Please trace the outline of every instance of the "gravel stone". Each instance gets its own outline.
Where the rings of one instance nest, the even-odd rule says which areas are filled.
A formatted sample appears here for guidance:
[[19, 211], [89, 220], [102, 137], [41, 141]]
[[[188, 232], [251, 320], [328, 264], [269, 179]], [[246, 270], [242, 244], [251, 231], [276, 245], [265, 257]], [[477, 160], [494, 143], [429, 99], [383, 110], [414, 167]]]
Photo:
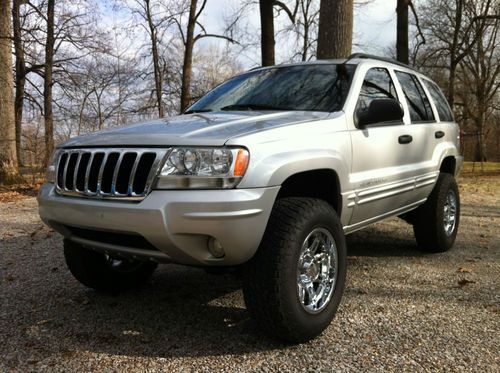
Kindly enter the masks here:
[[117, 296], [108, 296], [89, 290], [75, 280], [65, 267], [61, 237], [43, 225], [38, 216], [36, 200], [32, 198], [11, 202], [0, 202], [0, 372], [270, 372], [371, 372], [378, 371], [401, 372], [500, 372], [500, 196], [496, 177], [493, 188], [474, 185], [474, 193], [462, 186], [462, 220], [456, 244], [448, 253], [424, 254], [417, 251], [411, 226], [395, 218], [348, 236], [348, 279], [344, 298], [334, 321], [320, 337], [302, 345], [290, 345], [275, 341], [262, 334], [250, 318], [245, 308], [238, 280], [234, 275], [211, 275], [201, 269], [162, 264], [145, 287]]

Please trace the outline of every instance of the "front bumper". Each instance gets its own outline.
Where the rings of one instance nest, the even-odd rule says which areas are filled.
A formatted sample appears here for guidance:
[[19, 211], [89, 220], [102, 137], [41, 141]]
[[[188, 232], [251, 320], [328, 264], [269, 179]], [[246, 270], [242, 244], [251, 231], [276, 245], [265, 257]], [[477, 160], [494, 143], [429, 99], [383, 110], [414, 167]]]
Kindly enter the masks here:
[[[145, 258], [163, 262], [174, 262], [191, 265], [235, 265], [243, 263], [250, 259], [257, 250], [265, 230], [274, 201], [279, 191], [279, 187], [248, 189], [214, 190], [154, 190], [140, 203], [100, 200], [62, 196], [57, 194], [53, 184], [44, 184], [40, 190], [38, 198], [40, 216], [44, 222], [69, 239], [99, 251], [131, 257]], [[77, 233], [83, 231], [100, 232], [102, 237], [106, 236], [113, 237], [122, 234], [126, 237], [142, 236], [148, 243], [147, 247], [137, 247], [137, 240], [132, 239], [120, 244]], [[226, 255], [220, 259], [211, 255], [208, 249], [208, 241], [212, 236], [221, 242]]]

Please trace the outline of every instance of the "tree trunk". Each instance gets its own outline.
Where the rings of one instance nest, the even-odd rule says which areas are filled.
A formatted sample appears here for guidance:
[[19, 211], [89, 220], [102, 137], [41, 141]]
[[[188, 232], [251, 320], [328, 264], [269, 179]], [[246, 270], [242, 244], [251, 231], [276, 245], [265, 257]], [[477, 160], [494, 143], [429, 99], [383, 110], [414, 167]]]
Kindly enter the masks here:
[[275, 65], [275, 46], [274, 27], [273, 0], [260, 0], [259, 4], [260, 8], [261, 34], [261, 52], [262, 66], [270, 66]]
[[192, 70], [192, 63], [194, 43], [194, 33], [196, 21], [197, 0], [191, 0], [189, 16], [187, 28], [185, 49], [183, 67], [182, 85], [181, 92], [181, 112], [185, 111], [189, 105], [190, 101], [190, 90]]
[[10, 1], [0, 1], [0, 184], [16, 182], [19, 178], [17, 160], [16, 147], [15, 119], [13, 98], [12, 94], [13, 90], [12, 62], [11, 25], [10, 14], [11, 16]]
[[353, 0], [321, 0], [318, 35], [317, 59], [347, 58], [351, 54], [352, 44], [353, 22]]
[[54, 148], [54, 139], [52, 98], [53, 76], [54, 42], [55, 44], [54, 29], [54, 22], [55, 0], [48, 0], [47, 7], [47, 32], [45, 50], [44, 86], [43, 97], [44, 95], [44, 114], [45, 136], [45, 155], [44, 162], [46, 166], [49, 164], [51, 155], [52, 155]]
[[25, 86], [26, 78], [26, 67], [24, 55], [24, 50], [22, 38], [22, 32], [20, 14], [20, 5], [26, 1], [24, 0], [14, 0], [12, 12], [14, 44], [15, 54], [15, 98], [14, 102], [15, 112], [15, 128], [17, 159], [19, 168], [22, 164], [21, 145], [22, 124]]
[[306, 20], [304, 27], [304, 31], [303, 44], [302, 57], [302, 61], [307, 61], [308, 55], [307, 56], [309, 44], [309, 25]]
[[303, 25], [304, 29], [303, 34], [303, 43], [301, 57], [302, 55], [302, 61], [307, 61], [308, 56], [309, 40], [310, 24], [309, 13], [311, 2], [310, 0], [307, 0], [305, 4], [304, 1], [301, 2], [302, 12], [304, 19]]
[[448, 102], [452, 110], [454, 109], [455, 87], [455, 81], [457, 65], [454, 61], [453, 57], [450, 58], [449, 79], [448, 78], [447, 96]]
[[146, 7], [146, 14], [150, 35], [153, 61], [155, 84], [156, 94], [158, 109], [159, 116], [160, 118], [164, 117], [164, 110], [162, 100], [162, 76], [160, 66], [158, 48], [157, 31], [152, 19], [152, 16], [150, 6], [150, 0], [144, 0]]
[[396, 44], [397, 60], [403, 63], [408, 64], [409, 60], [408, 29], [408, 0], [397, 0], [397, 39]]
[[453, 34], [452, 43], [450, 49], [450, 54], [449, 58], [450, 68], [448, 85], [447, 94], [448, 101], [452, 111], [454, 110], [455, 90], [455, 78], [456, 70], [458, 63], [457, 56], [459, 53], [458, 49], [459, 41], [459, 35], [462, 25], [463, 8], [464, 2], [463, 0], [457, 0], [456, 3], [456, 10], [455, 14]]

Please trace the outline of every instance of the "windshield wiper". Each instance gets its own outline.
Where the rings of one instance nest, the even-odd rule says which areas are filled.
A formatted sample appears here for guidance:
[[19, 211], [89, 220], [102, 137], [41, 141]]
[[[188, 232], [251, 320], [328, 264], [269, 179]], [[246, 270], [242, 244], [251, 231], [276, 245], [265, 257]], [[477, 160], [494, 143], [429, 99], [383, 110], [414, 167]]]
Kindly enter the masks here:
[[184, 112], [183, 114], [188, 114], [199, 113], [210, 112], [214, 110], [210, 109], [192, 109], [194, 110], [189, 110]]
[[222, 107], [220, 110], [224, 111], [228, 111], [249, 110], [294, 110], [294, 109], [283, 107], [277, 107], [269, 105], [261, 104], [233, 104], [235, 105], [230, 105]]

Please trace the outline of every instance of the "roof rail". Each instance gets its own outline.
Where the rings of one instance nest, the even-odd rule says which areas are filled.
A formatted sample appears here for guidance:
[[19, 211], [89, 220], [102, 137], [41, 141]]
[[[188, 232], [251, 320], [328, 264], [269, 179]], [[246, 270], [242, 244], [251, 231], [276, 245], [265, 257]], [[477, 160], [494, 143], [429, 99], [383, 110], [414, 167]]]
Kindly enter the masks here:
[[362, 53], [354, 53], [349, 56], [348, 59], [349, 60], [357, 58], [360, 59], [373, 59], [390, 63], [414, 70], [416, 70], [414, 68], [408, 65], [390, 58], [382, 57], [379, 56]]

